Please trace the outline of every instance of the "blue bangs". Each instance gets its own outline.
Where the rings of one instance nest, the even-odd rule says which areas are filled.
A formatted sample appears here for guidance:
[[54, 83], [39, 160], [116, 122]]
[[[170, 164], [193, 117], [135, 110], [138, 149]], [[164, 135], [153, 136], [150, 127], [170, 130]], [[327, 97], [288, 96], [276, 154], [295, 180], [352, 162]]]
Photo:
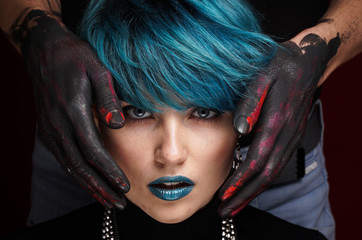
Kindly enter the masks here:
[[80, 26], [80, 35], [92, 45], [102, 62], [111, 72], [115, 80], [115, 86], [117, 93], [121, 99], [147, 111], [155, 111], [166, 106], [179, 110], [197, 106], [225, 111], [233, 111], [240, 97], [246, 95], [248, 82], [256, 77], [276, 53], [277, 44], [267, 36], [262, 34], [255, 16], [247, 3], [239, 0], [180, 0], [158, 1], [152, 0], [140, 1], [100, 0], [91, 2], [86, 11]]

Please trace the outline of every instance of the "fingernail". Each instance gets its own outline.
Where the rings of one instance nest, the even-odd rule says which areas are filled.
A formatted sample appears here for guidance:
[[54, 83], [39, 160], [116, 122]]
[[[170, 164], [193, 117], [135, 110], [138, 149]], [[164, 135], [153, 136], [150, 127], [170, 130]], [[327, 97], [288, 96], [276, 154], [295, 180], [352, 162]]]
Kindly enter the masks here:
[[219, 209], [219, 214], [221, 218], [225, 218], [230, 217], [232, 211], [229, 209], [225, 209], [221, 207]]
[[240, 116], [234, 120], [234, 125], [238, 132], [242, 134], [248, 134], [250, 130], [250, 126], [246, 118], [241, 116]]
[[119, 186], [123, 193], [127, 193], [130, 189], [129, 184], [124, 182], [121, 182], [119, 185]]
[[246, 206], [242, 206], [232, 211], [232, 212], [227, 216], [234, 217]]
[[239, 208], [234, 209], [230, 208], [225, 208], [225, 209], [221, 207], [219, 210], [219, 214], [221, 218], [235, 217], [245, 206], [244, 203], [243, 205], [238, 207]]
[[117, 110], [113, 110], [113, 111], [107, 114], [106, 119], [107, 123], [108, 123], [110, 128], [112, 128], [116, 129], [124, 126], [124, 117], [122, 113]]
[[125, 206], [125, 204], [123, 204], [120, 202], [113, 202], [114, 207], [115, 207], [120, 210], [124, 210]]

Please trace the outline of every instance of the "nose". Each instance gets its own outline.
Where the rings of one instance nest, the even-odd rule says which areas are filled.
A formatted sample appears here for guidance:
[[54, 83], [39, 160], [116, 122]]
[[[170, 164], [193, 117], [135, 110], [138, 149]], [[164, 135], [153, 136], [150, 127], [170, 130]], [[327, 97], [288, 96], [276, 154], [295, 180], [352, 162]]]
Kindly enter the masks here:
[[187, 146], [186, 132], [181, 122], [177, 119], [172, 119], [160, 125], [160, 140], [157, 147], [156, 146], [155, 159], [156, 165], [160, 167], [166, 167], [182, 165], [186, 161], [187, 157], [187, 151], [186, 144]]

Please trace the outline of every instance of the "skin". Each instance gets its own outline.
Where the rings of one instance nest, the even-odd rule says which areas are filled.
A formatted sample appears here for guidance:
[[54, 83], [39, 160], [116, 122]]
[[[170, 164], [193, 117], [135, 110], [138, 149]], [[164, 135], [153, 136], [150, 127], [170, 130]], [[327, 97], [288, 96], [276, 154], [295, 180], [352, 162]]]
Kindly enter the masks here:
[[242, 134], [249, 134], [253, 129], [255, 135], [251, 143], [247, 157], [242, 166], [233, 174], [220, 191], [220, 196], [222, 203], [219, 209], [219, 214], [223, 217], [236, 215], [240, 211], [253, 199], [264, 190], [276, 179], [299, 145], [302, 140], [312, 98], [317, 87], [324, 83], [330, 73], [339, 66], [362, 51], [362, 17], [360, 13], [362, 9], [362, 2], [358, 0], [332, 1], [328, 10], [316, 26], [306, 29], [289, 41], [283, 44], [284, 49], [280, 50], [268, 67], [251, 86], [255, 93], [255, 98], [243, 101], [235, 111], [234, 126]]
[[[224, 202], [221, 208], [221, 216], [235, 215], [276, 179], [285, 165], [301, 142], [304, 132], [311, 103], [319, 80], [330, 58], [335, 55], [341, 42], [339, 36], [331, 40], [328, 44], [317, 35], [309, 34], [304, 38], [299, 46], [292, 42], [286, 42], [266, 71], [267, 75], [262, 75], [259, 80], [252, 84], [251, 88], [257, 93], [257, 97], [246, 99], [240, 103], [235, 113], [234, 125], [244, 130], [255, 124], [255, 135], [244, 164], [231, 176], [221, 191], [221, 197]], [[259, 114], [270, 117], [261, 119], [256, 123]], [[256, 100], [256, 109], [247, 108], [254, 105]], [[244, 116], [248, 116], [245, 123]], [[254, 180], [249, 181], [250, 177]]]
[[26, 8], [13, 23], [9, 30], [8, 36], [21, 52], [24, 59], [26, 69], [33, 81], [39, 136], [51, 151], [68, 174], [75, 178], [77, 182], [99, 201], [106, 206], [122, 208], [125, 206], [125, 199], [122, 193], [128, 192], [129, 184], [127, 178], [104, 147], [93, 120], [92, 105], [97, 102], [97, 112], [101, 121], [110, 128], [121, 128], [124, 124], [124, 117], [117, 97], [115, 93], [111, 74], [100, 62], [90, 46], [67, 29], [61, 22], [58, 2], [52, 4], [48, 1], [47, 11]]
[[[230, 171], [237, 138], [237, 134], [232, 125], [232, 112], [226, 112], [218, 115], [211, 111], [206, 115], [201, 115], [193, 108], [181, 112], [168, 108], [159, 113], [146, 113], [138, 118], [134, 113], [134, 108], [125, 111], [126, 124], [122, 129], [112, 130], [101, 124], [100, 131], [107, 148], [118, 164], [124, 171], [130, 181], [131, 187], [126, 197], [150, 216], [160, 222], [165, 223], [178, 223], [188, 218], [209, 202], [227, 177]], [[154, 196], [148, 188], [149, 183], [161, 177], [180, 175], [187, 177], [195, 183], [193, 190], [186, 196], [175, 201], [165, 201]], [[122, 106], [130, 105], [124, 102]]]
[[[33, 80], [40, 128], [40, 135], [67, 171], [85, 188], [106, 206], [115, 206], [121, 208], [125, 203], [121, 193], [128, 191], [128, 183], [126, 178], [102, 144], [92, 120], [91, 111], [92, 103], [96, 100], [101, 121], [113, 128], [121, 127], [123, 123], [121, 111], [111, 83], [109, 72], [99, 63], [93, 52], [86, 43], [81, 41], [64, 27], [59, 18], [60, 8], [59, 0], [36, 0], [32, 1], [20, 0], [0, 0], [0, 26], [23, 56]], [[258, 90], [254, 101], [240, 105], [235, 115], [235, 127], [242, 134], [248, 134], [254, 127], [259, 134], [250, 145], [250, 152], [243, 167], [239, 169], [225, 185], [221, 194], [223, 202], [219, 213], [224, 216], [237, 213], [275, 179], [294, 151], [301, 138], [310, 102], [310, 96], [316, 87], [322, 84], [333, 70], [362, 51], [362, 37], [361, 18], [362, 0], [334, 0], [320, 24], [302, 32], [284, 46], [293, 51], [287, 57], [288, 61], [283, 61], [286, 53], [280, 52], [271, 64], [269, 74], [264, 74], [255, 80], [254, 89]], [[333, 38], [340, 37], [341, 43], [334, 56], [330, 53], [318, 50], [327, 62], [319, 59], [315, 62], [300, 55], [301, 41], [309, 34], [315, 34], [328, 45]], [[23, 33], [19, 34], [17, 26], [23, 23], [25, 16], [34, 9], [46, 16], [28, 20], [21, 29]], [[314, 70], [319, 74], [310, 79], [303, 77], [311, 65], [315, 66]], [[288, 88], [282, 86], [284, 81], [295, 90], [293, 94]], [[292, 101], [288, 107], [283, 106], [281, 99]], [[298, 103], [298, 97], [305, 99], [306, 103]], [[282, 109], [284, 114], [276, 114], [277, 109]], [[289, 72], [284, 66], [294, 66]], [[285, 125], [275, 123], [275, 119], [279, 120]], [[301, 65], [298, 65], [300, 58], [304, 58]], [[30, 45], [34, 51], [28, 51]], [[67, 93], [70, 88], [75, 90]], [[309, 86], [311, 91], [305, 91]], [[295, 120], [296, 124], [290, 124]], [[252, 176], [258, 176], [252, 180]]]

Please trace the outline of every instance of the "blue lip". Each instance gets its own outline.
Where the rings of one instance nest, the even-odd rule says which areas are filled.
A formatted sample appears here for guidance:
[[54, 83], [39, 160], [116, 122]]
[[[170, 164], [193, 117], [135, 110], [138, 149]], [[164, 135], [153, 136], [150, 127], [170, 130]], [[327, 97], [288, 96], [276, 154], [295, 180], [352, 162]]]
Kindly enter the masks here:
[[[171, 177], [167, 176], [168, 177], [162, 177], [150, 183], [149, 182], [148, 188], [150, 189], [151, 193], [155, 195], [157, 197], [163, 200], [170, 201], [174, 201], [182, 198], [189, 194], [192, 190], [194, 186], [194, 185], [193, 181], [186, 177], [182, 176], [175, 176]], [[177, 182], [181, 182], [180, 187], [174, 188], [167, 188], [166, 186], [162, 186], [162, 184], [176, 183]]]

